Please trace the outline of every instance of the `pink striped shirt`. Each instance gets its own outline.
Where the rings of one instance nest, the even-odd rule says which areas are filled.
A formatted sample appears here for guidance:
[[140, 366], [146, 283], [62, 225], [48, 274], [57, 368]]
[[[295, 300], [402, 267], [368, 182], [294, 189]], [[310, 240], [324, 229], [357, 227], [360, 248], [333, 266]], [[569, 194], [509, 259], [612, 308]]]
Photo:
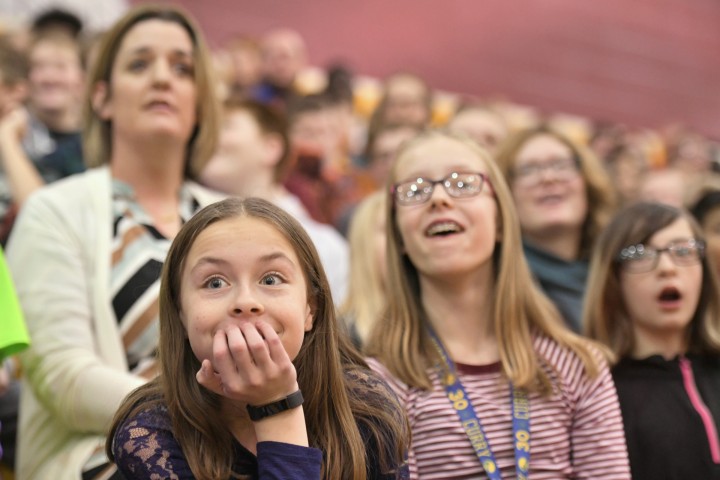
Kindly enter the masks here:
[[[553, 384], [553, 393], [548, 397], [530, 393], [531, 439], [530, 478], [534, 480], [567, 478], [629, 480], [630, 472], [622, 420], [615, 388], [607, 365], [603, 365], [600, 375], [594, 379], [587, 377], [580, 358], [547, 337], [536, 337], [534, 343], [538, 356], [544, 360], [543, 365]], [[409, 457], [410, 478], [426, 480], [441, 479], [483, 479], [487, 478], [436, 373], [431, 371], [432, 391], [409, 387], [396, 379], [376, 359], [369, 359], [369, 364], [389, 382], [408, 411], [413, 436]], [[459, 376], [481, 422], [504, 479], [516, 479], [509, 384], [501, 373], [500, 363], [482, 366], [456, 365]]]

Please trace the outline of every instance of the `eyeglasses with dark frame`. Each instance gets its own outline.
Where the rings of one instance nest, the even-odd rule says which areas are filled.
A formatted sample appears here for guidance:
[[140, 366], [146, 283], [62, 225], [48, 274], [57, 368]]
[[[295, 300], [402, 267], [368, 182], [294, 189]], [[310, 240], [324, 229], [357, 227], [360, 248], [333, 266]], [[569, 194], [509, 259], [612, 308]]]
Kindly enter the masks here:
[[659, 262], [660, 255], [665, 252], [669, 255], [676, 266], [691, 266], [700, 263], [704, 255], [705, 244], [701, 240], [691, 239], [669, 243], [665, 248], [656, 248], [641, 244], [633, 245], [623, 248], [617, 258], [617, 260], [625, 271], [631, 273], [644, 273], [649, 272], [655, 269]]
[[391, 187], [391, 194], [396, 204], [403, 206], [409, 206], [422, 204], [426, 202], [430, 199], [437, 184], [441, 184], [449, 196], [456, 198], [463, 198], [476, 196], [481, 193], [485, 184], [491, 187], [491, 182], [486, 174], [478, 172], [453, 172], [444, 178], [439, 180], [433, 180], [421, 177], [415, 179], [397, 183]]
[[578, 174], [580, 167], [580, 162], [577, 156], [566, 158], [555, 158], [545, 162], [533, 162], [522, 165], [516, 168], [513, 173], [513, 177], [516, 181], [528, 184], [536, 183], [541, 179], [541, 175], [547, 171], [552, 172], [556, 178], [565, 179], [571, 178]]

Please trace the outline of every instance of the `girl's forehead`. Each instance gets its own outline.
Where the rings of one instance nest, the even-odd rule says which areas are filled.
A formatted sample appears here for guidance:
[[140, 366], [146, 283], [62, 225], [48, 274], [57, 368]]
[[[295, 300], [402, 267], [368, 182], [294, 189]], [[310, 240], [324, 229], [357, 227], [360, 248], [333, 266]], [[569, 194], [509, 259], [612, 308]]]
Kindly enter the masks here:
[[689, 221], [685, 218], [679, 217], [666, 226], [657, 230], [649, 236], [650, 242], [653, 243], [662, 243], [692, 237], [694, 233]]
[[460, 140], [447, 137], [433, 137], [425, 139], [418, 140], [401, 153], [396, 162], [396, 177], [400, 178], [404, 175], [429, 170], [438, 171], [463, 169], [484, 172], [488, 169], [486, 163], [479, 152]]

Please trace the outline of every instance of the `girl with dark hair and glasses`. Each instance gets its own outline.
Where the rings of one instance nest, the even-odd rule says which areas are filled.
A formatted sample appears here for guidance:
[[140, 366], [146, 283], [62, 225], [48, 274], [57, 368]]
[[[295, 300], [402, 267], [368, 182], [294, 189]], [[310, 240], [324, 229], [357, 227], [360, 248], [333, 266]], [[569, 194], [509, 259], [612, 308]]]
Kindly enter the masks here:
[[700, 227], [687, 211], [670, 206], [644, 202], [627, 207], [618, 214], [599, 237], [592, 256], [584, 317], [588, 335], [608, 346], [617, 361], [612, 370], [623, 416], [633, 480], [662, 478], [683, 479], [720, 479], [720, 444], [718, 433], [720, 414], [720, 288], [716, 271], [706, 253]]
[[467, 137], [432, 129], [403, 144], [389, 175], [390, 195], [387, 204], [387, 312], [375, 325], [365, 346], [373, 365], [393, 386], [409, 414], [412, 436], [409, 457], [410, 478], [496, 479], [525, 478], [554, 480], [567, 478], [630, 479], [620, 411], [610, 371], [598, 345], [569, 331], [555, 306], [535, 285], [522, 252], [520, 229], [510, 190], [488, 152]]

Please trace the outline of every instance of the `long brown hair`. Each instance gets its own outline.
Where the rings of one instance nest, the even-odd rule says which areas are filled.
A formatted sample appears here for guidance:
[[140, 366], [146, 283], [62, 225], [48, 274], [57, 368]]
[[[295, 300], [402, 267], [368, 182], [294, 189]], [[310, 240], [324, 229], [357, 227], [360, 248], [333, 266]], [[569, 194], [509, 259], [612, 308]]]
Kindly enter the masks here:
[[163, 269], [160, 296], [160, 337], [158, 354], [161, 370], [159, 377], [136, 390], [127, 398], [115, 417], [106, 448], [111, 459], [113, 434], [126, 418], [154, 405], [166, 405], [172, 422], [173, 433], [184, 453], [194, 475], [199, 478], [230, 478], [233, 458], [232, 437], [219, 413], [221, 397], [200, 386], [195, 376], [201, 364], [192, 352], [181, 318], [181, 279], [186, 257], [198, 235], [210, 225], [219, 221], [243, 216], [261, 219], [273, 225], [293, 246], [300, 262], [308, 285], [308, 300], [314, 307], [313, 327], [305, 336], [302, 347], [294, 362], [298, 376], [298, 383], [305, 398], [304, 409], [310, 445], [324, 451], [324, 477], [330, 479], [350, 478], [365, 479], [367, 466], [366, 447], [357, 424], [361, 422], [373, 438], [378, 449], [380, 467], [389, 470], [401, 464], [409, 441], [409, 427], [396, 398], [366, 388], [367, 384], [357, 380], [374, 376], [346, 336], [340, 334], [327, 280], [316, 250], [307, 234], [294, 218], [269, 202], [256, 198], [241, 199], [231, 198], [211, 205], [200, 211], [185, 224], [172, 243]]
[[[618, 359], [629, 355], [634, 348], [635, 338], [631, 323], [622, 295], [620, 281], [620, 265], [616, 259], [622, 248], [648, 241], [655, 233], [680, 219], [687, 220], [696, 239], [703, 240], [702, 231], [693, 217], [685, 210], [657, 203], [643, 202], [626, 207], [618, 213], [597, 240], [591, 260], [584, 310], [584, 323], [587, 335], [608, 346]], [[695, 353], [720, 354], [720, 285], [716, 271], [705, 254], [702, 260], [702, 273], [703, 277], [699, 302], [690, 324], [688, 350]]]
[[112, 124], [110, 120], [103, 120], [93, 107], [92, 94], [97, 85], [103, 82], [108, 85], [108, 94], [112, 95], [111, 77], [117, 55], [123, 40], [129, 31], [137, 24], [150, 20], [161, 20], [178, 24], [187, 32], [193, 45], [194, 79], [197, 90], [197, 118], [195, 128], [188, 142], [186, 152], [185, 174], [186, 178], [196, 178], [215, 150], [218, 141], [220, 120], [220, 104], [214, 89], [214, 84], [210, 55], [201, 32], [189, 15], [181, 9], [170, 5], [149, 5], [136, 6], [114, 24], [112, 28], [102, 36], [97, 56], [89, 73], [88, 88], [83, 110], [83, 121], [84, 157], [89, 168], [106, 164], [110, 161], [112, 149]]
[[539, 135], [549, 135], [568, 147], [577, 160], [582, 178], [586, 186], [588, 210], [583, 226], [578, 250], [580, 258], [589, 258], [593, 243], [604, 227], [610, 220], [616, 208], [616, 195], [609, 177], [600, 161], [590, 149], [573, 141], [565, 135], [545, 124], [518, 132], [507, 138], [501, 145], [495, 156], [496, 161], [508, 184], [512, 184], [515, 165], [518, 153], [527, 142]]
[[[537, 332], [546, 335], [576, 353], [581, 359], [590, 375], [596, 375], [599, 368], [590, 346], [592, 342], [574, 334], [566, 328], [556, 308], [538, 288], [534, 282], [523, 254], [518, 220], [510, 191], [499, 169], [487, 152], [466, 136], [442, 130], [428, 130], [403, 146], [388, 180], [388, 188], [396, 181], [398, 160], [429, 140], [439, 137], [462, 143], [484, 161], [496, 198], [502, 241], [496, 244], [493, 256], [495, 275], [494, 291], [479, 292], [493, 299], [492, 319], [504, 373], [516, 387], [545, 392], [550, 391], [550, 380], [544, 372], [533, 345], [532, 333]], [[441, 360], [432, 345], [424, 323], [425, 315], [420, 298], [419, 273], [402, 248], [402, 237], [397, 225], [396, 209], [390, 194], [387, 201], [388, 272], [388, 317], [378, 324], [382, 327], [374, 329], [367, 347], [368, 354], [375, 356], [399, 379], [410, 386], [431, 389], [428, 371]]]

